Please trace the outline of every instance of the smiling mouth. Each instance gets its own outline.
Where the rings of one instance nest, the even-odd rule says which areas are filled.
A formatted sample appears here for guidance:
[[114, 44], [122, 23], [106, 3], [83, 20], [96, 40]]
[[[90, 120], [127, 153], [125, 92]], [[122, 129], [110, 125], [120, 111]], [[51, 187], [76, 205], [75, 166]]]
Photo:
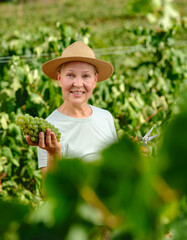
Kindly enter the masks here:
[[69, 91], [72, 93], [76, 95], [81, 95], [85, 93], [86, 92], [80, 91]]

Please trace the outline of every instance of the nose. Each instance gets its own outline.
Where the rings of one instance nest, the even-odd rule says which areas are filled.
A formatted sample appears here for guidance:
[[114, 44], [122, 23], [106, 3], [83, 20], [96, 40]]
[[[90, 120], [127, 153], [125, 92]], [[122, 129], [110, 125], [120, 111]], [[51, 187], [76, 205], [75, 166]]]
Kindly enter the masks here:
[[74, 86], [78, 88], [82, 87], [83, 85], [83, 81], [81, 77], [77, 76], [74, 80], [73, 86]]

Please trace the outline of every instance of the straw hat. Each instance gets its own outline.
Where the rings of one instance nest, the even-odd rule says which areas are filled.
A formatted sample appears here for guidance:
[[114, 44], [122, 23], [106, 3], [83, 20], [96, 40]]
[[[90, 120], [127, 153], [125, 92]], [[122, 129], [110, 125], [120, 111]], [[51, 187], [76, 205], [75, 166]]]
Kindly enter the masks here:
[[77, 41], [67, 47], [62, 53], [61, 57], [45, 62], [42, 66], [42, 71], [49, 77], [53, 79], [57, 80], [57, 70], [60, 65], [64, 63], [75, 61], [79, 61], [89, 63], [93, 65], [97, 68], [98, 74], [98, 82], [104, 80], [108, 78], [112, 75], [113, 71], [113, 67], [110, 63], [103, 60], [97, 59], [96, 58], [94, 53], [92, 49], [85, 44], [84, 42], [78, 41]]

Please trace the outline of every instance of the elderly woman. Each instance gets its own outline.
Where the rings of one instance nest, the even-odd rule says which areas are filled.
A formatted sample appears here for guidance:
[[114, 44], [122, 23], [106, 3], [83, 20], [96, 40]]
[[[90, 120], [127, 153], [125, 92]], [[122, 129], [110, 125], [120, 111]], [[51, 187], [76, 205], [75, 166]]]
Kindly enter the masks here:
[[29, 144], [33, 146], [38, 146], [38, 155], [39, 167], [42, 171], [42, 175], [44, 175], [47, 169], [52, 166], [56, 156], [62, 156], [66, 158], [70, 158], [75, 157], [80, 158], [86, 161], [91, 161], [98, 158], [98, 155], [101, 150], [113, 142], [117, 141], [117, 136], [112, 115], [106, 110], [101, 109], [88, 104], [88, 101], [95, 87], [97, 82], [103, 81], [111, 76], [113, 72], [113, 68], [111, 64], [105, 61], [97, 59], [92, 49], [88, 47], [84, 42], [77, 41], [66, 48], [60, 57], [44, 63], [42, 67], [43, 72], [50, 78], [58, 80], [60, 86], [62, 90], [63, 100], [63, 104], [60, 106], [49, 115], [46, 120], [54, 125], [61, 133], [61, 140], [58, 142], [54, 133], [49, 128], [47, 130], [45, 139], [43, 131], [39, 135], [39, 142], [37, 145], [31, 142], [30, 136], [26, 136], [26, 139]]

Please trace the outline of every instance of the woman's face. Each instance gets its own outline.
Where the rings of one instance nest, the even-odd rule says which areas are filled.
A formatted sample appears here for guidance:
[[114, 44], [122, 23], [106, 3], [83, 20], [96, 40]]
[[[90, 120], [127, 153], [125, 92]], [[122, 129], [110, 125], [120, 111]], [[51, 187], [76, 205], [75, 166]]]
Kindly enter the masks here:
[[61, 87], [64, 101], [64, 103], [68, 103], [72, 104], [81, 105], [86, 104], [92, 93], [94, 88], [95, 88], [98, 77], [98, 75], [95, 71], [95, 69], [93, 65], [83, 62], [70, 62], [64, 64], [61, 70], [58, 74], [58, 79], [60, 87]]

